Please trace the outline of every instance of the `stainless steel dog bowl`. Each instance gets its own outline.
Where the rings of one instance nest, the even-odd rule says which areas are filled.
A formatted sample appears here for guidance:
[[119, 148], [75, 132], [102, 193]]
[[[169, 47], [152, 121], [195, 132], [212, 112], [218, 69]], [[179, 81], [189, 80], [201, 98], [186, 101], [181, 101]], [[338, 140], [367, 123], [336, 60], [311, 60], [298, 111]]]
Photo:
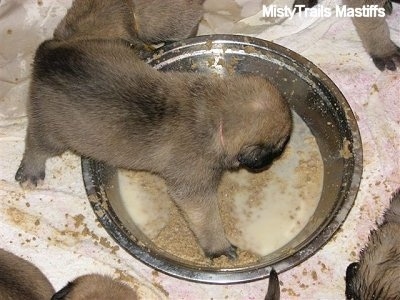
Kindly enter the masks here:
[[[327, 76], [308, 60], [284, 47], [259, 39], [234, 35], [212, 35], [198, 37], [167, 45], [147, 57], [148, 63], [155, 68], [164, 71], [172, 70], [227, 74], [235, 72], [243, 74], [255, 74], [269, 79], [279, 88], [289, 101], [292, 109], [303, 119], [315, 137], [323, 160], [323, 184], [321, 197], [314, 214], [303, 230], [293, 239], [281, 249], [263, 257], [260, 261], [250, 266], [224, 269], [194, 266], [187, 262], [157, 250], [153, 243], [138, 229], [133, 221], [128, 218], [122, 206], [120, 197], [112, 187], [116, 170], [104, 164], [87, 159], [82, 160], [84, 182], [90, 202], [100, 222], [112, 237], [129, 253], [146, 264], [160, 271], [176, 277], [199, 282], [224, 284], [249, 281], [268, 277], [272, 266], [278, 273], [292, 268], [312, 255], [330, 239], [345, 219], [354, 202], [359, 186], [362, 170], [362, 154], [361, 141], [355, 118], [347, 102], [339, 90]], [[214, 62], [216, 58], [224, 62], [210, 67], [210, 61]], [[342, 155], [345, 148], [349, 151], [348, 155]]]

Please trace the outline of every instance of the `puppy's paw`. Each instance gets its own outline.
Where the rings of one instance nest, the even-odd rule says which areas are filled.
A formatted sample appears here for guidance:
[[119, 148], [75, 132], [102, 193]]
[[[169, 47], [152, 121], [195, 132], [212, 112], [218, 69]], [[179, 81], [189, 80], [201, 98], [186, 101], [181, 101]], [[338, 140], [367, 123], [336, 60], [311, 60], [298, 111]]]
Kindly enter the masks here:
[[386, 69], [393, 71], [395, 71], [397, 67], [395, 66], [400, 64], [400, 47], [396, 46], [395, 50], [391, 53], [389, 55], [381, 56], [371, 55], [373, 61], [375, 65], [380, 71], [384, 71]]
[[221, 250], [211, 252], [205, 251], [205, 254], [208, 258], [213, 259], [217, 258], [221, 256], [225, 256], [229, 259], [231, 260], [235, 260], [238, 256], [237, 253], [237, 247], [231, 244], [230, 246], [226, 248]]
[[24, 163], [21, 163], [21, 164], [15, 175], [15, 180], [19, 182], [23, 188], [31, 189], [36, 187], [43, 182], [43, 181], [45, 177], [45, 170], [37, 170], [33, 171], [27, 169]]

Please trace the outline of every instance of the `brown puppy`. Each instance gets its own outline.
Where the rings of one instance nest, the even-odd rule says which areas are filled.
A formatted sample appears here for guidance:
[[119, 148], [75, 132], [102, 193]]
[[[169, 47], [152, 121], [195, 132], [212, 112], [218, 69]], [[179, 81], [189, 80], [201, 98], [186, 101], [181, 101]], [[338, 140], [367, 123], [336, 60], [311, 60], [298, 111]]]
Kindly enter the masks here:
[[203, 15], [202, 4], [205, 0], [75, 0], [64, 18], [56, 28], [54, 34], [54, 39], [60, 40], [75, 39], [111, 39], [120, 38], [129, 41], [135, 45], [138, 44], [137, 37], [146, 43], [156, 43], [170, 41], [180, 40], [196, 34], [198, 25]]
[[34, 300], [49, 300], [54, 293], [52, 285], [41, 271], [31, 263], [13, 254], [2, 249], [0, 249], [0, 299], [27, 300], [25, 299]]
[[400, 198], [400, 189], [394, 196], [388, 209], [385, 214], [384, 221], [377, 229], [371, 233], [367, 246], [360, 254], [360, 262], [350, 264], [347, 269], [346, 274], [346, 295], [347, 299], [361, 300], [362, 299], [400, 299]]
[[134, 9], [132, 0], [74, 0], [72, 5], [68, 10], [66, 15], [61, 21], [55, 30], [53, 35], [54, 39], [60, 40], [75, 39], [87, 39], [91, 38], [98, 39], [108, 39], [119, 38], [131, 41], [137, 39], [137, 34], [135, 28]]
[[132, 0], [135, 4], [135, 17], [138, 35], [141, 40], [148, 43], [157, 43], [169, 41], [176, 41], [195, 36], [197, 32], [199, 22], [201, 21], [203, 14], [203, 9], [202, 5], [205, 0]]
[[[354, 17], [352, 20], [365, 48], [373, 60], [374, 63], [378, 69], [382, 71], [386, 68], [393, 71], [396, 70], [396, 63], [400, 64], [400, 49], [390, 38], [390, 34], [389, 29], [384, 17], [380, 17]], [[391, 2], [399, 2], [399, 0], [394, 1], [386, 0], [343, 0], [343, 4], [349, 7], [354, 8], [362, 7], [364, 5], [377, 5], [380, 7], [384, 7], [387, 13], [391, 13], [392, 6]], [[294, 6], [299, 5], [305, 5], [305, 7], [311, 7], [317, 4], [318, 0], [295, 0]]]
[[28, 124], [25, 153], [15, 179], [24, 184], [35, 185], [45, 177], [45, 163], [48, 158], [69, 150], [121, 168], [150, 171], [159, 175], [165, 179], [171, 196], [182, 211], [206, 255], [214, 257], [224, 254], [235, 258], [235, 249], [226, 238], [221, 222], [216, 197], [221, 176], [224, 171], [242, 166], [252, 169], [263, 169], [283, 150], [291, 132], [292, 122], [290, 109], [276, 88], [262, 78], [238, 76], [222, 78], [215, 76], [175, 72], [161, 73], [137, 58], [128, 44], [122, 41], [84, 40], [75, 42], [46, 41], [38, 48], [34, 62], [28, 109]]
[[114, 280], [110, 277], [96, 274], [91, 274], [82, 276], [69, 283], [52, 297], [51, 300], [83, 300], [87, 299], [106, 300], [114, 299], [127, 300], [134, 300], [138, 298], [136, 292], [127, 285]]

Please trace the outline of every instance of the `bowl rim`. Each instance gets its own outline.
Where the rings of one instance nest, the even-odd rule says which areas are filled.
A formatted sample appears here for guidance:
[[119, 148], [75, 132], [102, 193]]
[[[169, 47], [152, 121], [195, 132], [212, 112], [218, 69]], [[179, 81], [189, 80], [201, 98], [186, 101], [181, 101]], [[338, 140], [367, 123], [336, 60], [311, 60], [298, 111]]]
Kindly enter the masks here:
[[[285, 271], [301, 263], [316, 253], [331, 239], [344, 222], [352, 207], [358, 192], [362, 173], [362, 145], [360, 132], [354, 115], [349, 104], [339, 89], [328, 76], [313, 63], [296, 52], [272, 42], [249, 36], [241, 35], [214, 34], [200, 36], [169, 44], [157, 49], [162, 51], [162, 56], [172, 51], [178, 51], [183, 48], [210, 42], [227, 42], [257, 46], [266, 50], [276, 52], [307, 67], [314, 77], [318, 77], [321, 82], [328, 87], [339, 103], [346, 117], [346, 121], [352, 137], [352, 151], [354, 163], [354, 169], [351, 178], [351, 183], [344, 195], [344, 199], [340, 208], [335, 208], [335, 213], [314, 239], [302, 245], [302, 249], [283, 259], [270, 265], [260, 267], [228, 269], [214, 270], [204, 270], [198, 266], [190, 267], [175, 264], [156, 254], [152, 256], [152, 251], [138, 244], [123, 230], [124, 226], [115, 213], [106, 205], [107, 201], [102, 185], [102, 180], [95, 176], [97, 170], [103, 167], [102, 163], [83, 157], [81, 162], [84, 184], [89, 201], [99, 221], [113, 239], [130, 254], [143, 263], [165, 274], [190, 281], [212, 284], [225, 284], [242, 283], [267, 278], [272, 268], [278, 273]], [[151, 53], [147, 58], [147, 64], [160, 58]]]

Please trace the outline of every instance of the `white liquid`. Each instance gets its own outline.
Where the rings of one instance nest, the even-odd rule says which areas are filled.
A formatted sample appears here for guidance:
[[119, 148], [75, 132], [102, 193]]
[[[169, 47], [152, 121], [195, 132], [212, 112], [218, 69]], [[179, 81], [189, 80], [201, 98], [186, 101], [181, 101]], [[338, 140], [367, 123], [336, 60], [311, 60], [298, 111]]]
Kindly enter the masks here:
[[[323, 179], [323, 163], [316, 142], [309, 129], [299, 116], [294, 114], [294, 129], [289, 143], [282, 157], [276, 160], [268, 170], [261, 173], [251, 173], [245, 170], [224, 174], [219, 190], [220, 207], [225, 205], [223, 217], [226, 232], [230, 241], [241, 249], [248, 250], [260, 255], [266, 255], [283, 246], [293, 238], [303, 229], [315, 210], [321, 195]], [[151, 238], [155, 238], [161, 230], [168, 223], [170, 209], [173, 204], [167, 194], [164, 181], [156, 176], [143, 172], [119, 171], [118, 175], [122, 200], [126, 209], [134, 222], [141, 230]], [[182, 242], [177, 234], [177, 244]]]

